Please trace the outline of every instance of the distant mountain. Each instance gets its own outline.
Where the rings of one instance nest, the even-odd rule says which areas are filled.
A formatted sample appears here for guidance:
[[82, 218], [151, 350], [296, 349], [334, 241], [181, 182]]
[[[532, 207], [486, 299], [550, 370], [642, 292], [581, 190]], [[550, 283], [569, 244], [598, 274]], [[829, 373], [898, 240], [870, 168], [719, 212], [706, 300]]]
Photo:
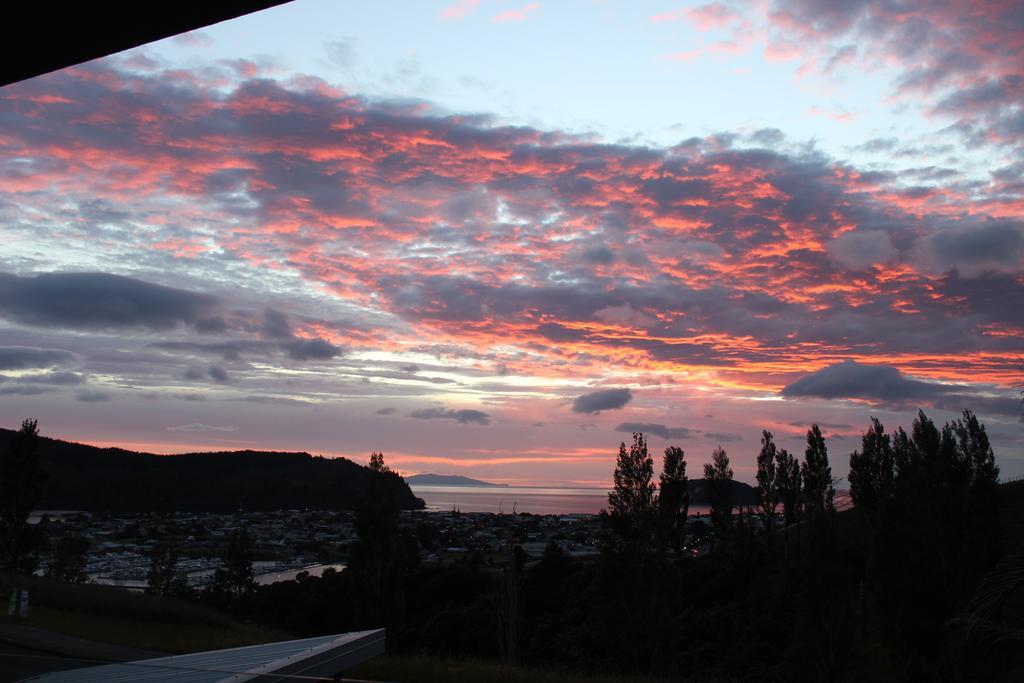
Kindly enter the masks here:
[[[756, 504], [756, 498], [753, 487], [748, 484], [737, 481], [732, 481], [732, 488], [733, 501], [735, 505], [752, 506]], [[690, 505], [708, 505], [709, 501], [707, 495], [705, 483], [702, 479], [690, 479], [688, 482], [688, 490], [690, 494]]]
[[405, 481], [410, 485], [465, 486], [507, 487], [507, 484], [492, 483], [471, 478], [459, 475], [445, 475], [426, 473], [405, 477]]
[[[324, 458], [306, 453], [249, 451], [194, 453], [164, 456], [112, 448], [103, 448], [41, 437], [41, 463], [48, 476], [39, 509], [134, 511], [209, 511], [299, 509], [353, 509], [361, 492], [369, 487], [373, 479], [383, 477], [404, 509], [422, 509], [425, 503], [413, 494], [406, 482], [398, 475], [379, 473], [344, 458]], [[0, 449], [6, 448], [15, 432], [0, 428]]]

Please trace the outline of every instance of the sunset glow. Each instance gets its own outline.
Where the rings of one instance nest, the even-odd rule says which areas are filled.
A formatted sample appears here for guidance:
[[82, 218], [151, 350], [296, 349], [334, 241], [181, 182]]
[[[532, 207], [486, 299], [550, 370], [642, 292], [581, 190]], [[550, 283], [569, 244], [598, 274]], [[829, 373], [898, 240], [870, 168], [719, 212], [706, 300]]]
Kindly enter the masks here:
[[[750, 481], [761, 428], [798, 452], [810, 422], [821, 424], [839, 475], [873, 414], [888, 427], [909, 423], [919, 406], [941, 423], [969, 407], [986, 423], [1004, 476], [1024, 474], [1020, 390], [1024, 377], [1024, 36], [1019, 8], [1007, 2], [905, 2], [897, 15], [884, 3], [793, 2], [631, 5], [479, 2], [354, 5], [299, 2], [0, 89], [0, 415], [6, 428], [34, 415], [45, 435], [162, 453], [247, 448], [345, 455], [361, 462], [376, 449], [403, 473], [442, 471], [513, 483], [601, 483], [609, 480], [619, 442], [641, 425], [655, 449], [680, 444], [696, 471], [719, 443], [729, 451], [738, 478]], [[395, 38], [386, 48], [372, 38], [388, 21]], [[519, 67], [511, 46], [538, 46]], [[590, 59], [595, 70], [585, 84], [575, 75]]]

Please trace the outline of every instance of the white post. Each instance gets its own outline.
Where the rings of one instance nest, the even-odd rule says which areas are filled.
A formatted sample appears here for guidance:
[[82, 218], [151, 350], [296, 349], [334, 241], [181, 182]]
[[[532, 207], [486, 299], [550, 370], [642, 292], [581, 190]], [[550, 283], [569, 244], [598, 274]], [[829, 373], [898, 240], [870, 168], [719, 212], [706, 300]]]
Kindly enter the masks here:
[[27, 619], [29, 612], [29, 594], [28, 590], [21, 590], [21, 596], [19, 616], [23, 619]]

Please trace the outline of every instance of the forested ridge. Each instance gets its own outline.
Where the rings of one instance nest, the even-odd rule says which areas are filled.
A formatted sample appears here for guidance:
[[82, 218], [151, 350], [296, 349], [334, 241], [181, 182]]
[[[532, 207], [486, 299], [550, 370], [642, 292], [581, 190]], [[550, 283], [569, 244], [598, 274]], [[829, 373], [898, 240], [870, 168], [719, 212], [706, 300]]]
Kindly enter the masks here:
[[[351, 509], [362, 491], [375, 479], [383, 478], [401, 509], [418, 509], [424, 506], [399, 476], [377, 472], [344, 458], [328, 458], [293, 452], [243, 451], [192, 453], [169, 456], [135, 452], [116, 448], [102, 448], [43, 437], [39, 437], [40, 466], [47, 477], [38, 509], [149, 511], [205, 511], [299, 509]], [[8, 448], [16, 432], [0, 428], [0, 450]]]

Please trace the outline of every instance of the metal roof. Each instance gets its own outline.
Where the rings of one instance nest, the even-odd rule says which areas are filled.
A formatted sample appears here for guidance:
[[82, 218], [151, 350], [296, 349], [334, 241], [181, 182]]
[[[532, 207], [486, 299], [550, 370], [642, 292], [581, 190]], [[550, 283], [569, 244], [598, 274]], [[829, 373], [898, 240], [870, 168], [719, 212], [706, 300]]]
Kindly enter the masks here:
[[5, 5], [7, 26], [0, 44], [0, 86], [15, 82], [168, 37], [282, 4], [291, 0], [206, 0], [202, 3], [152, 2], [141, 4], [99, 0], [80, 2], [52, 1], [10, 2]]
[[174, 681], [178, 683], [227, 683], [316, 680], [329, 680], [345, 669], [384, 652], [385, 629], [378, 629], [257, 645], [106, 665], [49, 673], [28, 680], [34, 681], [78, 683], [104, 682], [117, 683], [133, 683], [137, 681]]

